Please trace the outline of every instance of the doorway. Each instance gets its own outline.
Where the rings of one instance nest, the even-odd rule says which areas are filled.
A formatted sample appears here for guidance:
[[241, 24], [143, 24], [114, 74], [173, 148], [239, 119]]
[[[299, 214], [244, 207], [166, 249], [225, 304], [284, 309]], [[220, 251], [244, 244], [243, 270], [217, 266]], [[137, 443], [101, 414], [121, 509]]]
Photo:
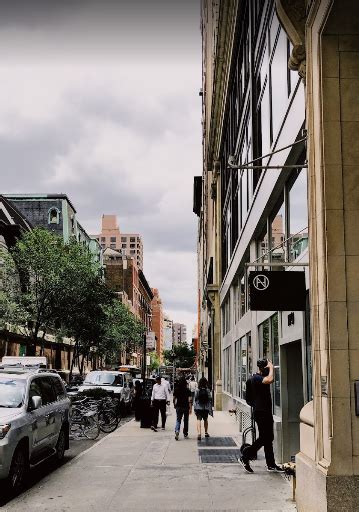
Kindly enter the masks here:
[[283, 434], [282, 445], [283, 452], [282, 456], [284, 462], [291, 460], [300, 449], [300, 412], [304, 404], [303, 379], [302, 356], [302, 340], [298, 340], [281, 346], [281, 353], [283, 365], [282, 368], [282, 394], [283, 398], [282, 405], [282, 430]]

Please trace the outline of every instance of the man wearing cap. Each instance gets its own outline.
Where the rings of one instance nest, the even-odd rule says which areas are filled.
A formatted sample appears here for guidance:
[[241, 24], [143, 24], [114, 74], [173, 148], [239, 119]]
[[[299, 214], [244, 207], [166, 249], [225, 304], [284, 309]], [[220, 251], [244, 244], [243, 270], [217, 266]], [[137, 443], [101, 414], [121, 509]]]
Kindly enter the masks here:
[[166, 405], [170, 405], [170, 397], [167, 386], [161, 382], [161, 376], [156, 376], [156, 383], [153, 387], [151, 400], [151, 404], [154, 410], [153, 413], [153, 424], [151, 428], [153, 431], [157, 432], [157, 428], [159, 417], [159, 412], [161, 412], [162, 430], [165, 430], [166, 418]]
[[259, 435], [255, 442], [250, 446], [244, 449], [242, 454], [240, 460], [245, 470], [249, 473], [255, 473], [248, 462], [254, 459], [259, 449], [264, 446], [267, 469], [270, 472], [283, 472], [284, 470], [275, 463], [273, 448], [274, 433], [273, 426], [272, 403], [270, 387], [274, 380], [274, 368], [271, 361], [265, 359], [261, 359], [257, 361], [259, 372], [253, 375], [250, 382], [253, 399], [253, 416], [258, 428]]

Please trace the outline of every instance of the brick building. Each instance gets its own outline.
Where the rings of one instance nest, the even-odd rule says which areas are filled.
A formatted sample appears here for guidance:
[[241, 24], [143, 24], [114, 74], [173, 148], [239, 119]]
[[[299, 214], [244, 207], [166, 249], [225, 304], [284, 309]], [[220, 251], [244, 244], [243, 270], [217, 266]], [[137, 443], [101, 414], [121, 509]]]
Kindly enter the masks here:
[[155, 333], [157, 339], [156, 344], [156, 351], [162, 363], [163, 358], [164, 342], [164, 317], [162, 301], [159, 295], [158, 289], [152, 288], [153, 297], [151, 305], [152, 303], [152, 328]]

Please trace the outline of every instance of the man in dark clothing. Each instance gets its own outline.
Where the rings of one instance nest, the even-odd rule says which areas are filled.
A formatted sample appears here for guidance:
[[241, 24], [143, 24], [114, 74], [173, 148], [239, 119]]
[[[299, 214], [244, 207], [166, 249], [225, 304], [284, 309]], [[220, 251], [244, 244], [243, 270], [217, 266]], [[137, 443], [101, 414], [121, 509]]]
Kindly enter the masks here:
[[174, 406], [176, 410], [176, 418], [175, 435], [175, 439], [178, 440], [180, 431], [182, 418], [184, 423], [183, 428], [183, 433], [185, 438], [189, 437], [188, 436], [188, 432], [189, 414], [191, 413], [192, 405], [191, 393], [187, 386], [187, 382], [183, 376], [178, 383], [176, 387], [175, 385], [173, 396]]
[[272, 362], [268, 360], [262, 359], [257, 362], [259, 372], [252, 376], [251, 382], [253, 397], [253, 416], [258, 428], [259, 435], [255, 442], [250, 446], [244, 449], [240, 460], [245, 470], [249, 473], [254, 473], [248, 461], [254, 459], [260, 447], [264, 447], [267, 469], [269, 471], [283, 472], [284, 470], [275, 463], [273, 448], [274, 433], [273, 426], [272, 403], [270, 387], [274, 380], [274, 370]]

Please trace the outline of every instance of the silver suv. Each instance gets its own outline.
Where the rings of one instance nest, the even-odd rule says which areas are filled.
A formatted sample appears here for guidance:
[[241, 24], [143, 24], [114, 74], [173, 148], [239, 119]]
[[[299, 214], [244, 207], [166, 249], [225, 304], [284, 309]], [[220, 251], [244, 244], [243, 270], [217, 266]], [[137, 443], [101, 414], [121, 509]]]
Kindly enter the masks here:
[[50, 457], [55, 455], [59, 462], [63, 459], [65, 450], [69, 448], [69, 422], [70, 400], [67, 396], [62, 380], [58, 375], [51, 373], [9, 369], [0, 370], [0, 479], [6, 479], [8, 489], [15, 491], [20, 490], [29, 467], [37, 464]]

